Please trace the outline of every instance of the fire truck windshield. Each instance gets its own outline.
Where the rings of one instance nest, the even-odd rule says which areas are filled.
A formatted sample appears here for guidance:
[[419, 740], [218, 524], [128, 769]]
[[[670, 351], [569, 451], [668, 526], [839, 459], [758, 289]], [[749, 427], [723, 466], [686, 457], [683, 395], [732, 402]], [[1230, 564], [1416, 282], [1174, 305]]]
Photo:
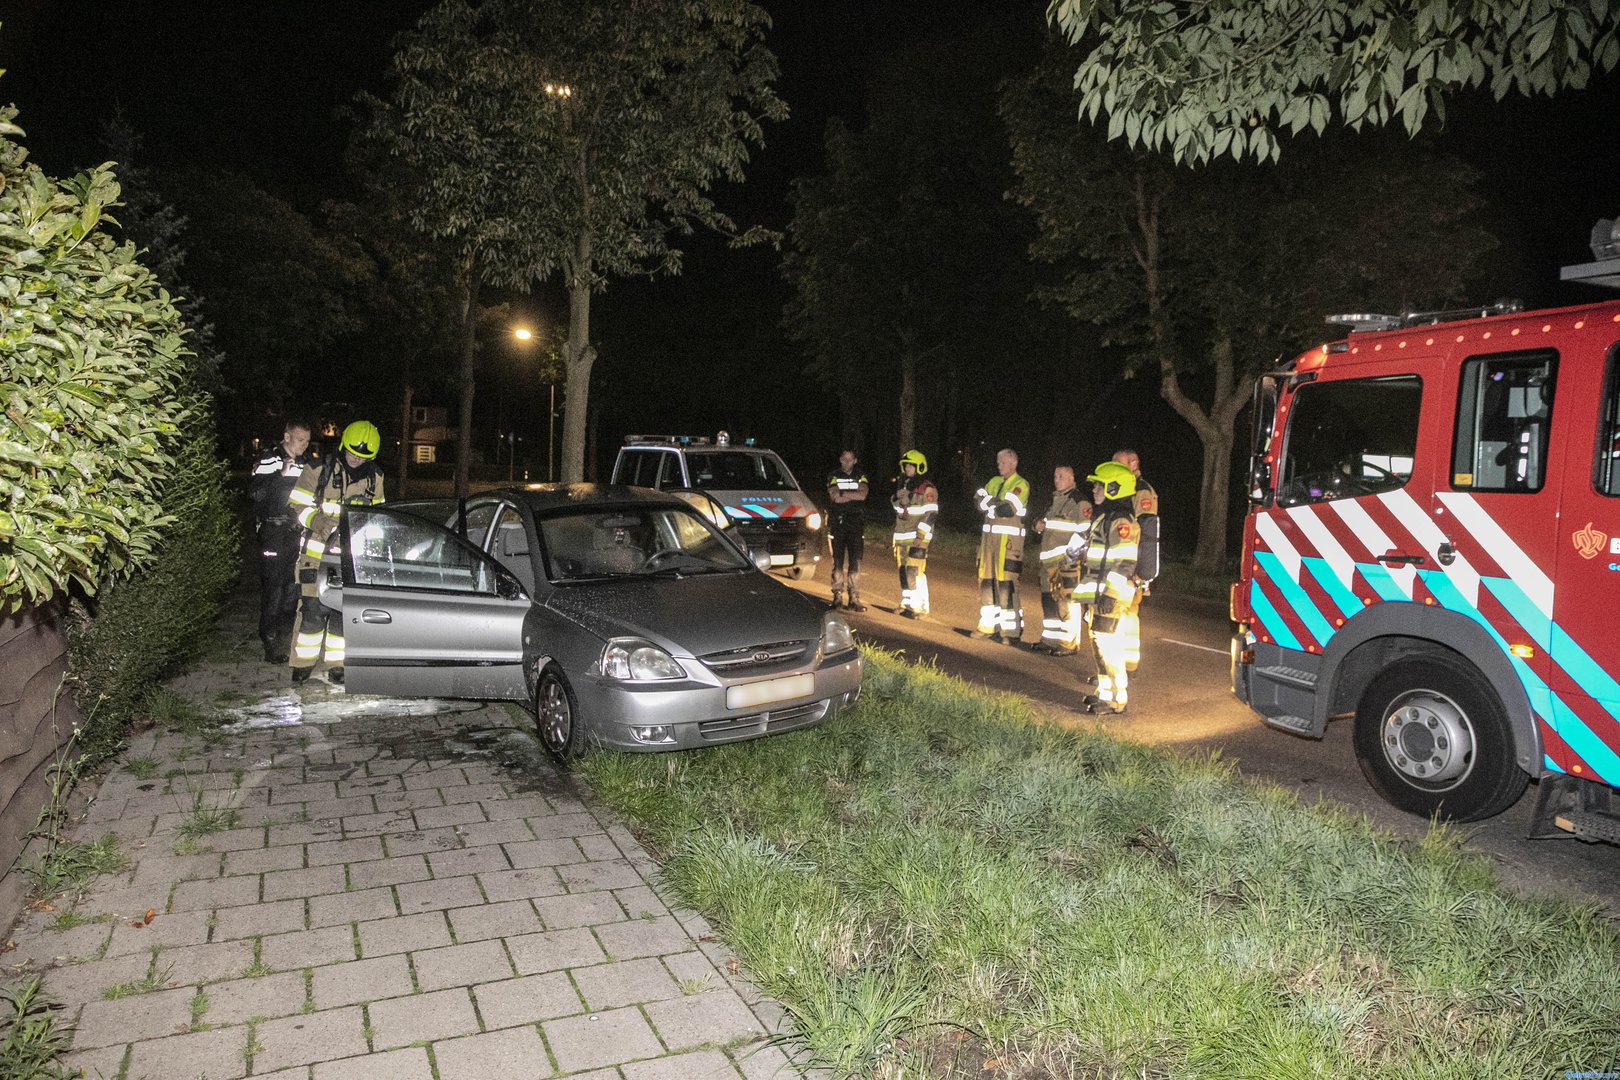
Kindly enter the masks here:
[[1278, 470], [1277, 502], [1289, 506], [1374, 494], [1403, 487], [1413, 470], [1422, 387], [1416, 375], [1306, 383], [1293, 396], [1281, 465]]

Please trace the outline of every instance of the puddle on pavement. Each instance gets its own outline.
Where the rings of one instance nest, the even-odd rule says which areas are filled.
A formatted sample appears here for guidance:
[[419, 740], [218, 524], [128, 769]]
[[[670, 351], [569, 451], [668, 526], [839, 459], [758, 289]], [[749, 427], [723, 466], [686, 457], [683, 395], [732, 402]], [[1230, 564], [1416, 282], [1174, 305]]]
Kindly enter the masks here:
[[396, 736], [379, 738], [376, 744], [398, 760], [448, 760], [489, 762], [507, 770], [514, 775], [513, 792], [549, 796], [574, 795], [575, 789], [570, 778], [556, 770], [532, 733], [518, 728], [463, 725], [453, 731], [423, 732], [403, 731]]
[[304, 702], [293, 692], [275, 692], [247, 705], [225, 709], [235, 720], [224, 728], [232, 732], [297, 725], [303, 723], [331, 724], [354, 719], [443, 715], [472, 711], [484, 707], [481, 702], [428, 699], [401, 699], [385, 697], [336, 697]]

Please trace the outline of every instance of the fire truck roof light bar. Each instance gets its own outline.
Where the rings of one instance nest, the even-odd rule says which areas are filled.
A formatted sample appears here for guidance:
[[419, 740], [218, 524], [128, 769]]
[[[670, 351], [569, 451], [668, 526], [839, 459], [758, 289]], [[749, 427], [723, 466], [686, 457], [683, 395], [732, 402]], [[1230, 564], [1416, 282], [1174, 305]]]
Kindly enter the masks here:
[[1522, 300], [1508, 298], [1499, 300], [1489, 305], [1457, 309], [1419, 312], [1408, 312], [1398, 315], [1359, 313], [1327, 316], [1325, 322], [1331, 325], [1344, 325], [1354, 334], [1407, 328], [1518, 313], [1525, 309]]

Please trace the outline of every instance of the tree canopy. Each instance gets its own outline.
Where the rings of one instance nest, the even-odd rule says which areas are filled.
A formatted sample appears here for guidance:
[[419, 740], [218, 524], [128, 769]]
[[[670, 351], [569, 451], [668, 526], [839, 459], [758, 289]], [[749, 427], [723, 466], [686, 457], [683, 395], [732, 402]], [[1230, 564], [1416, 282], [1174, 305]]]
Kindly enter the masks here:
[[1080, 115], [1092, 121], [1106, 113], [1108, 136], [1137, 147], [1169, 152], [1177, 162], [1200, 163], [1216, 158], [1277, 160], [1282, 138], [1310, 128], [1320, 135], [1332, 120], [1356, 130], [1399, 122], [1412, 134], [1431, 119], [1444, 120], [1446, 97], [1461, 89], [1487, 86], [1498, 100], [1510, 93], [1534, 95], [1585, 86], [1593, 73], [1613, 70], [1620, 59], [1620, 8], [1604, 0], [1430, 0], [1417, 4], [1391, 0], [1276, 0], [1263, 4], [1240, 0], [1051, 0], [1049, 15], [1071, 42], [1089, 47], [1074, 76]]

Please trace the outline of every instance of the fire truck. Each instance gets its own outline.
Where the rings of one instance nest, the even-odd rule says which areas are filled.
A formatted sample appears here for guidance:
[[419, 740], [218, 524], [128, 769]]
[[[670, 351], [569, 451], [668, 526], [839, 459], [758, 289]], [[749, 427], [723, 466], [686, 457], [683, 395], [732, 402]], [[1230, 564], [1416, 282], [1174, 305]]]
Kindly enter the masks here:
[[[1620, 843], [1620, 305], [1620, 303], [1612, 301], [1529, 313], [1510, 302], [1464, 312], [1334, 317], [1350, 331], [1264, 377], [1257, 388], [1240, 572], [1231, 594], [1233, 691], [1272, 727], [1320, 739], [1331, 719], [1350, 718], [1357, 761], [1373, 787], [1404, 811], [1468, 822], [1498, 814], [1540, 781], [1532, 834]], [[1598, 247], [1596, 263], [1564, 268], [1565, 279], [1620, 287], [1620, 249]]]

